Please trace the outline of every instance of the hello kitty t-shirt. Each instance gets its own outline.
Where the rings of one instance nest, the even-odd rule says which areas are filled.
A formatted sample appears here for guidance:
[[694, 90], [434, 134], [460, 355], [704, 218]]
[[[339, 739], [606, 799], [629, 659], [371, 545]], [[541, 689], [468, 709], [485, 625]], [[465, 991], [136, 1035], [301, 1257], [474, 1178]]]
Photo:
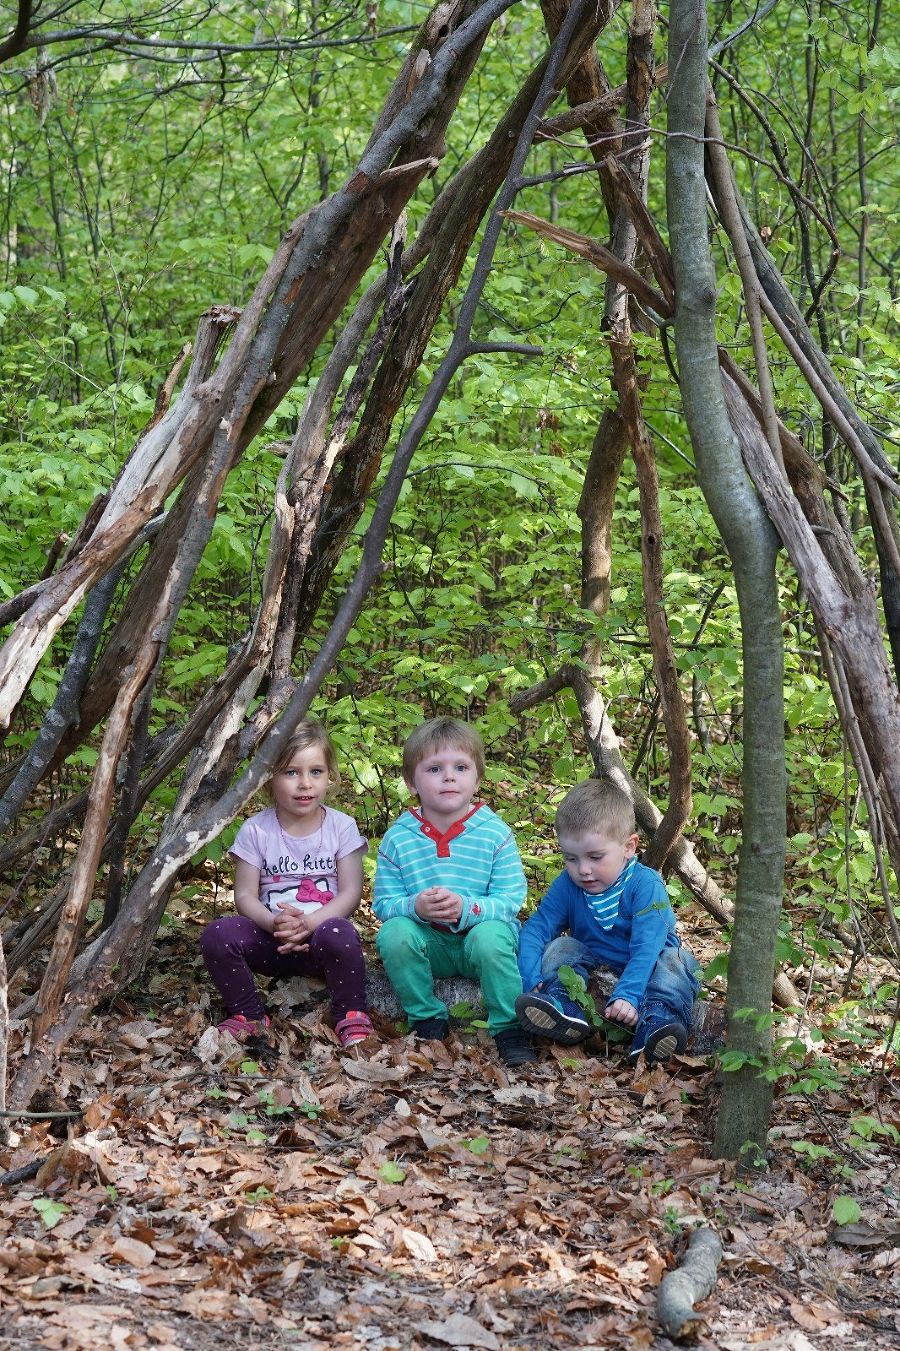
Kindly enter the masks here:
[[338, 890], [337, 863], [339, 859], [368, 845], [351, 816], [330, 807], [323, 807], [321, 824], [309, 836], [295, 837], [282, 830], [273, 806], [244, 821], [229, 852], [260, 870], [260, 901], [272, 912], [288, 905], [306, 913], [312, 913], [332, 899]]

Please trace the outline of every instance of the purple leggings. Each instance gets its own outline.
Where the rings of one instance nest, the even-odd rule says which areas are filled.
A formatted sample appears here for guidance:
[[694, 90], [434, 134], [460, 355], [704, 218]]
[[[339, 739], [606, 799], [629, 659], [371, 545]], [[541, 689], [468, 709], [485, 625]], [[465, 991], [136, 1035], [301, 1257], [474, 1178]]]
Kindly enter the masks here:
[[301, 975], [324, 977], [336, 1023], [351, 1010], [365, 1011], [367, 1007], [364, 957], [358, 933], [350, 921], [343, 918], [326, 921], [312, 933], [307, 952], [279, 953], [276, 939], [252, 920], [241, 915], [230, 915], [215, 921], [205, 927], [201, 941], [202, 952], [209, 973], [221, 996], [229, 1015], [241, 1014], [254, 1021], [265, 1015], [265, 1005], [253, 979], [253, 972], [270, 977], [286, 977]]

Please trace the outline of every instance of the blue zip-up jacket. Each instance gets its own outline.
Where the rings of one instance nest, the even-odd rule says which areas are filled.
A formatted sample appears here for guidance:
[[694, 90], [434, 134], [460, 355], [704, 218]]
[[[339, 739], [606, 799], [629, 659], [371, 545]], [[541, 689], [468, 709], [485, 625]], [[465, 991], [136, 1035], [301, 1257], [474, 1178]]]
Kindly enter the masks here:
[[655, 871], [637, 862], [620, 899], [618, 912], [611, 928], [603, 929], [595, 919], [585, 894], [563, 871], [553, 882], [535, 912], [523, 925], [519, 946], [519, 965], [525, 991], [531, 991], [540, 982], [542, 955], [549, 943], [565, 932], [586, 945], [594, 955], [598, 965], [608, 966], [620, 977], [609, 1000], [624, 999], [637, 1008], [643, 996], [655, 965], [664, 948], [681, 945], [676, 933], [675, 917], [662, 877]]
[[464, 904], [459, 923], [446, 927], [452, 932], [463, 932], [486, 920], [498, 920], [517, 926], [517, 915], [526, 897], [527, 885], [515, 840], [508, 826], [483, 803], [461, 824], [456, 822], [442, 841], [423, 831], [422, 820], [407, 810], [386, 833], [379, 850], [374, 888], [373, 907], [376, 917], [382, 922], [402, 915], [427, 925], [416, 913], [413, 905], [420, 891], [432, 886], [444, 886], [460, 895]]

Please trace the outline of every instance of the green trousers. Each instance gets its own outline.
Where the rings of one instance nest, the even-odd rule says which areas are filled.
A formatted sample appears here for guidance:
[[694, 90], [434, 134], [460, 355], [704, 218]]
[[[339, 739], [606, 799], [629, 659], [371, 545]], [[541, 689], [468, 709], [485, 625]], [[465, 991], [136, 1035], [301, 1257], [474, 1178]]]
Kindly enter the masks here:
[[488, 1013], [488, 1027], [491, 1035], [520, 1025], [515, 1012], [515, 1001], [523, 989], [517, 962], [518, 932], [511, 925], [498, 921], [485, 921], [462, 933], [446, 932], [405, 917], [395, 917], [384, 922], [377, 934], [377, 948], [388, 976], [410, 1021], [448, 1017], [447, 1007], [434, 993], [434, 980], [460, 976], [479, 981]]

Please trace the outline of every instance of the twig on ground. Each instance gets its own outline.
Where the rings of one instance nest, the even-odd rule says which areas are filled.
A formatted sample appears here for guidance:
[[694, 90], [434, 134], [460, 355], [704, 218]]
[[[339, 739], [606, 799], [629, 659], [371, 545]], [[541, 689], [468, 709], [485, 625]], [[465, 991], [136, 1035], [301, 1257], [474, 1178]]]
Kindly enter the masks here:
[[29, 1180], [37, 1175], [40, 1169], [51, 1155], [47, 1155], [38, 1158], [16, 1169], [6, 1172], [0, 1173], [0, 1186], [6, 1186], [13, 1185], [19, 1182]]

